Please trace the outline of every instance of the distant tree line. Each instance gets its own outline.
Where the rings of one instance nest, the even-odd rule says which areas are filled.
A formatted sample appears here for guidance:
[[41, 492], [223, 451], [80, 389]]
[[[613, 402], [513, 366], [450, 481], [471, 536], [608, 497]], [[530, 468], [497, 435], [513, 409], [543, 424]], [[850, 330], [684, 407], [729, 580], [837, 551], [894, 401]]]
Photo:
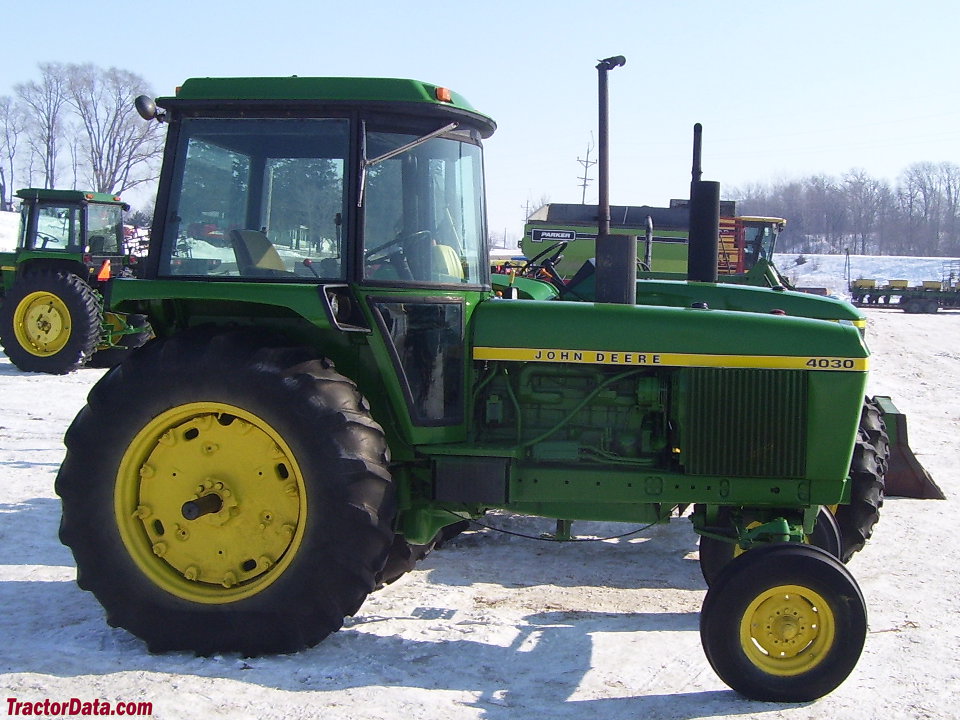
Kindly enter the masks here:
[[949, 162], [918, 162], [903, 171], [893, 187], [886, 181], [872, 178], [864, 170], [851, 170], [838, 178], [821, 175], [766, 186], [754, 185], [734, 191], [738, 214], [782, 217], [787, 220], [786, 228], [778, 243], [778, 251], [822, 253], [840, 253], [848, 249], [853, 254], [937, 256], [960, 256], [960, 165]]
[[0, 96], [0, 208], [12, 209], [13, 192], [22, 187], [77, 189], [118, 194], [156, 178], [163, 137], [159, 124], [142, 120], [134, 109], [134, 98], [141, 93], [151, 94], [149, 86], [140, 75], [115, 68], [104, 69], [88, 64], [39, 63], [40, 78], [15, 85], [15, 96]]

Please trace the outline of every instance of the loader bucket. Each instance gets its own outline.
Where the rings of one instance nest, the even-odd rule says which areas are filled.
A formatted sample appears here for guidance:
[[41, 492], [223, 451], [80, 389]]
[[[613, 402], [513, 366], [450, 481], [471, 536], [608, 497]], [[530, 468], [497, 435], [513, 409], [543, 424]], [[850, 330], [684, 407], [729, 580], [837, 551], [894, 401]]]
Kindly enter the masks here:
[[872, 399], [880, 409], [888, 435], [890, 452], [885, 480], [884, 495], [923, 499], [945, 499], [945, 495], [920, 463], [909, 446], [908, 440], [906, 416], [896, 408], [890, 397], [877, 396]]

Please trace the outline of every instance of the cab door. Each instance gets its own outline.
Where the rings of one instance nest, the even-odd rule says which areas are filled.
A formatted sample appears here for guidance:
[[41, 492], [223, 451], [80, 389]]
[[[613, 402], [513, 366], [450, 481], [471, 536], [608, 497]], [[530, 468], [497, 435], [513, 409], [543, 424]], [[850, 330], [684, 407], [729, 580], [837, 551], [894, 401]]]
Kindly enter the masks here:
[[373, 329], [370, 346], [384, 372], [394, 372], [400, 384], [394, 392], [403, 409], [401, 423], [411, 444], [465, 440], [467, 344], [470, 315], [479, 302], [489, 295], [489, 273], [485, 247], [481, 153], [478, 141], [469, 133], [451, 131], [437, 134], [437, 123], [399, 132], [389, 125], [370, 122], [364, 127], [364, 174], [358, 220], [361, 230], [360, 251], [355, 257], [360, 276], [358, 292]]

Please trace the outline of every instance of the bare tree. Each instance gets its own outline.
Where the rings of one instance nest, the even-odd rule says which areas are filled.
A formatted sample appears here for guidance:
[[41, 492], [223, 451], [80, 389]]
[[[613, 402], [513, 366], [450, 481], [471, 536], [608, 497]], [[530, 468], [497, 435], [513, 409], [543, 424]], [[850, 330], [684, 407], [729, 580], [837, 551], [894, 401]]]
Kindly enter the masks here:
[[889, 189], [886, 184], [871, 177], [862, 169], [854, 169], [843, 175], [843, 190], [850, 223], [849, 231], [854, 237], [854, 253], [867, 254], [868, 239], [873, 237], [878, 228], [879, 220], [883, 213], [884, 205], [889, 202]]
[[828, 248], [833, 251], [840, 251], [842, 247], [846, 217], [846, 210], [841, 192], [835, 180], [829, 176], [819, 175], [809, 177], [804, 184], [805, 203], [811, 214], [809, 229], [820, 235]]
[[15, 178], [14, 171], [14, 160], [16, 156], [19, 139], [25, 128], [26, 122], [26, 117], [21, 107], [16, 104], [10, 96], [0, 97], [0, 150], [4, 163], [0, 165], [0, 209], [11, 209], [12, 205]]
[[32, 121], [27, 137], [31, 149], [42, 162], [44, 170], [44, 187], [55, 188], [57, 170], [58, 148], [62, 126], [62, 110], [66, 100], [66, 88], [64, 66], [58, 63], [40, 63], [41, 78], [39, 83], [32, 81], [15, 85], [15, 91], [29, 109]]
[[159, 124], [143, 122], [134, 110], [133, 98], [145, 90], [147, 84], [141, 77], [133, 73], [115, 68], [104, 71], [89, 64], [67, 66], [67, 101], [81, 123], [89, 176], [82, 179], [96, 192], [120, 193], [155, 178], [155, 161], [162, 151], [162, 135]]
[[949, 255], [960, 255], [960, 165], [948, 162], [944, 162], [939, 164], [939, 171], [941, 179], [942, 209], [942, 228], [941, 251]]
[[939, 251], [940, 213], [940, 179], [936, 164], [929, 162], [920, 162], [909, 166], [901, 175], [898, 194], [899, 208], [904, 220], [904, 226], [909, 236], [910, 245], [925, 255], [933, 255]]

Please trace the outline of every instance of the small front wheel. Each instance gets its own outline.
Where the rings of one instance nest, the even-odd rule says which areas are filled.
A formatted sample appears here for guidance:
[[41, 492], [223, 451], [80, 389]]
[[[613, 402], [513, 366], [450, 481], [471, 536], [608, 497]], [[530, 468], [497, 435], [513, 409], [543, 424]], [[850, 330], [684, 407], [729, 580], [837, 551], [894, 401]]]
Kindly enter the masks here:
[[[709, 586], [729, 562], [745, 552], [736, 542], [730, 542], [707, 536], [701, 536], [699, 543], [699, 559], [702, 575]], [[818, 514], [817, 521], [811, 534], [804, 537], [804, 542], [823, 549], [836, 557], [840, 558], [843, 543], [842, 534], [836, 518], [827, 508], [821, 508]]]
[[820, 697], [840, 686], [855, 666], [863, 648], [867, 626], [866, 608], [860, 589], [843, 563], [822, 549], [800, 543], [778, 543], [746, 552], [729, 563], [709, 588], [701, 611], [700, 632], [705, 655], [718, 676], [733, 689], [751, 699], [780, 702], [806, 702]]

